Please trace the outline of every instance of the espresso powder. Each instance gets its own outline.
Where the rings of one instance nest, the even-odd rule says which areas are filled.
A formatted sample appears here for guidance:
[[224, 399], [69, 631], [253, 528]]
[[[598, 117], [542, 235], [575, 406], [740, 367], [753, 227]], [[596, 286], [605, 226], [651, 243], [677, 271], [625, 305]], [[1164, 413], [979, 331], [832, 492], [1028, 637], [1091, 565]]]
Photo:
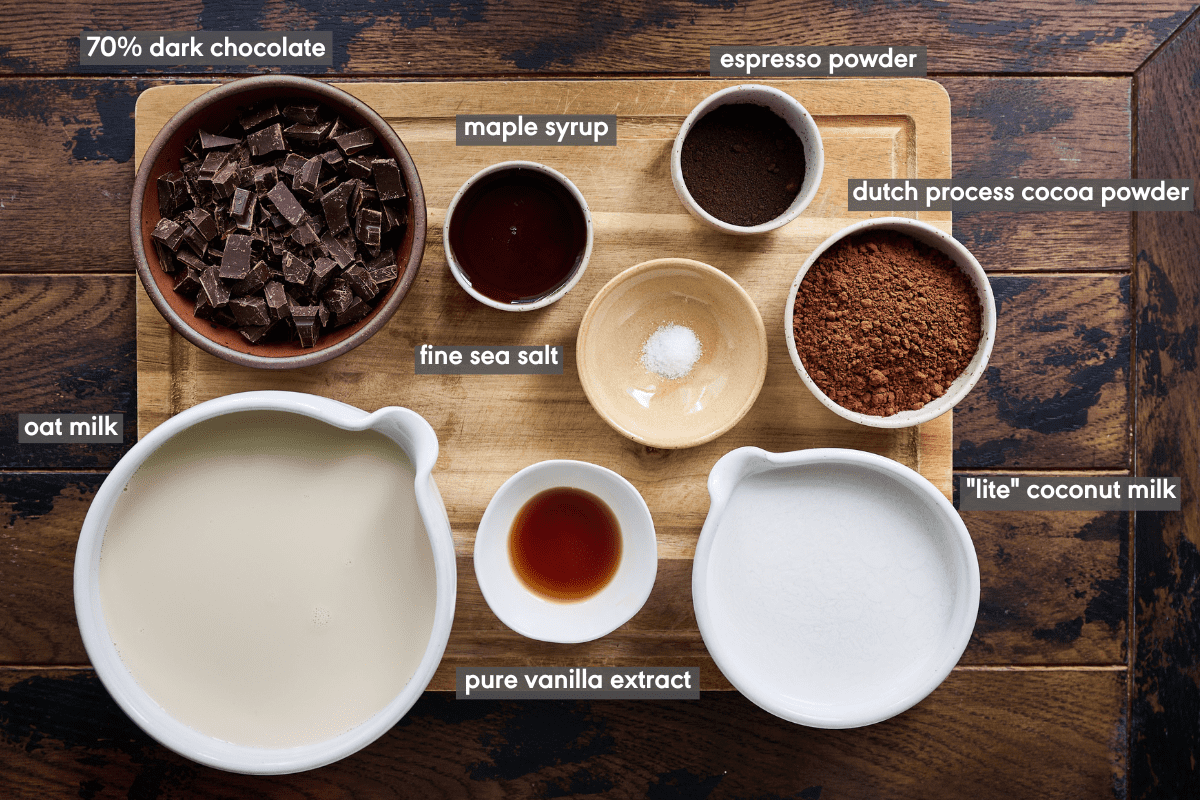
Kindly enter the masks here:
[[698, 121], [685, 138], [681, 154], [681, 170], [689, 193], [705, 211], [724, 222], [745, 227], [766, 223], [786, 212], [799, 193], [805, 174], [806, 164], [801, 139], [784, 120], [766, 107], [744, 103], [719, 106]]
[[916, 410], [943, 394], [974, 357], [981, 335], [981, 307], [972, 280], [946, 255], [903, 234], [890, 231], [871, 231], [844, 239], [824, 253], [806, 273], [796, 297], [793, 327], [798, 354], [811, 378], [824, 393], [845, 409], [877, 416], [888, 416], [903, 410]]

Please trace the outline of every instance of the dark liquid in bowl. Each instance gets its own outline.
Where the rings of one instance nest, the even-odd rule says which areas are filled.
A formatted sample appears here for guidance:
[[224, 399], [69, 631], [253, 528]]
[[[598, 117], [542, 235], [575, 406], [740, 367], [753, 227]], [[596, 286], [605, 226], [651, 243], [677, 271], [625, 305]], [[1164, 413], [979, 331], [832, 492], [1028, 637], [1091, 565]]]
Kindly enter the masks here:
[[471, 186], [460, 199], [450, 221], [450, 243], [453, 254], [475, 290], [488, 297], [503, 303], [528, 302], [552, 293], [568, 281], [582, 260], [587, 242], [587, 229], [583, 210], [573, 195], [553, 177], [532, 169], [514, 168], [487, 175]]
[[543, 491], [526, 502], [514, 519], [509, 538], [510, 560], [519, 578], [533, 591], [551, 599], [571, 601], [584, 599], [600, 591], [612, 580], [622, 559], [622, 543], [619, 523], [609, 507], [595, 495], [573, 488], [562, 487]]

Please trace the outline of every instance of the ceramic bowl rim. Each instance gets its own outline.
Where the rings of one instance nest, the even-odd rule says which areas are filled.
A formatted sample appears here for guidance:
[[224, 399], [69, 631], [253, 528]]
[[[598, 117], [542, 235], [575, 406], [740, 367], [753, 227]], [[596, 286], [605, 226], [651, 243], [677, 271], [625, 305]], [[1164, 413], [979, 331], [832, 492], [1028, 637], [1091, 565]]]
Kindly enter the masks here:
[[[718, 90], [698, 103], [684, 120], [672, 146], [670, 164], [672, 183], [682, 204], [693, 216], [717, 230], [736, 235], [754, 235], [778, 229], [796, 219], [811, 203], [820, 187], [824, 168], [824, 149], [819, 130], [810, 112], [793, 96], [777, 88], [760, 84], [738, 84]], [[688, 134], [699, 119], [717, 107], [736, 102], [745, 102], [770, 107], [764, 102], [757, 102], [765, 97], [770, 98], [791, 109], [798, 117], [804, 133], [797, 132], [801, 137], [806, 159], [805, 179], [797, 196], [782, 214], [772, 219], [754, 226], [741, 226], [718, 219], [701, 207], [688, 190], [682, 171], [682, 148]]]
[[[453, 620], [457, 580], [453, 541], [445, 509], [431, 474], [438, 452], [437, 436], [426, 420], [409, 409], [386, 407], [370, 414], [355, 407], [316, 395], [279, 391], [252, 391], [220, 397], [197, 405], [170, 418], [140, 439], [111, 470], [93, 499], [82, 526], [76, 550], [73, 578], [75, 612], [86, 652], [102, 683], [123, 711], [146, 733], [169, 749], [200, 764], [242, 774], [288, 774], [326, 765], [360, 750], [379, 738], [410, 710], [434, 675], [445, 649]], [[436, 579], [436, 601], [432, 630], [421, 661], [406, 685], [386, 706], [352, 729], [322, 742], [290, 748], [261, 748], [229, 743], [196, 731], [168, 714], [137, 682], [122, 661], [109, 634], [99, 596], [98, 564], [108, 520], [124, 487], [149, 456], [170, 439], [194, 425], [226, 414], [265, 410], [303, 415], [347, 431], [377, 429], [382, 422], [408, 440], [407, 445], [380, 431], [405, 451], [415, 467], [416, 500], [430, 541]]]
[[[222, 84], [199, 95], [174, 114], [153, 139], [139, 164], [130, 203], [130, 232], [136, 270], [149, 299], [175, 331], [202, 350], [232, 363], [263, 369], [292, 369], [316, 365], [348, 352], [371, 338], [394, 314], [412, 286], [424, 255], [427, 221], [424, 192], [411, 155], [391, 126], [365, 102], [343, 90], [321, 81], [294, 75], [259, 75]], [[368, 316], [363, 327], [337, 343], [289, 356], [266, 356], [238, 351], [215, 341], [194, 327], [170, 305], [156, 281], [142, 237], [143, 207], [152, 169], [162, 152], [195, 115], [219, 104], [236, 103], [238, 95], [251, 91], [276, 88], [284, 98], [291, 91], [315, 94], [332, 104], [348, 108], [368, 122], [387, 150], [393, 154], [404, 178], [415, 213], [409, 223], [412, 227], [412, 245], [406, 262], [396, 265], [403, 270], [388, 299]]]
[[[589, 305], [579, 326], [576, 347], [576, 365], [585, 394], [594, 410], [617, 432], [641, 444], [662, 449], [684, 449], [707, 443], [725, 434], [744, 418], [757, 400], [765, 381], [768, 357], [766, 331], [761, 315], [753, 299], [737, 281], [721, 270], [705, 263], [685, 258], [667, 257], [649, 260], [630, 267], [615, 276], [598, 292]], [[733, 293], [744, 306], [753, 311], [752, 317], [759, 341], [756, 353], [759, 361], [754, 387], [736, 414], [718, 428], [696, 436], [667, 440], [644, 436], [623, 427], [614, 420], [603, 406], [591, 384], [602, 382], [591, 373], [585, 349], [595, 316], [608, 297], [630, 280], [643, 274], [666, 268], [684, 268], [722, 284]]]
[[[497, 490], [486, 507], [476, 533], [472, 558], [478, 585], [490, 609], [504, 624], [522, 636], [539, 641], [566, 644], [577, 644], [602, 638], [626, 623], [638, 613], [651, 593], [657, 574], [657, 539], [652, 516], [643, 496], [631, 482], [615, 471], [591, 462], [566, 459], [550, 459], [529, 465], [509, 477]], [[499, 507], [513, 496], [522, 498], [522, 504], [532, 497], [526, 486], [542, 474], [557, 472], [564, 475], [555, 485], [573, 487], [572, 473], [586, 473], [607, 484], [630, 501], [626, 509], [611, 509], [622, 523], [623, 557], [634, 552], [629, 540], [634, 539], [653, 556], [653, 562], [630, 564], [636, 589], [630, 607], [624, 610], [613, 610], [601, 593], [574, 603], [545, 602], [546, 609], [599, 609], [600, 622], [559, 635], [546, 630], [553, 625], [539, 625], [521, 617], [504, 602], [499, 584], [509, 579], [519, 584], [510, 564], [489, 563], [483, 551], [499, 537], [508, 538], [510, 532], [499, 519]]]
[[[818, 448], [774, 454], [756, 447], [744, 447], [729, 452], [712, 467], [708, 486], [712, 502], [698, 541], [693, 563], [692, 588], [694, 609], [704, 644], [717, 666], [734, 687], [761, 708], [785, 720], [815, 728], [842, 729], [870, 725], [898, 715], [925, 699], [943, 682], [960, 659], [970, 641], [977, 620], [980, 591], [978, 559], [969, 531], [949, 500], [923, 475], [892, 459], [864, 451], [836, 448]], [[906, 693], [890, 701], [856, 705], [854, 709], [814, 714], [794, 710], [771, 690], [744, 673], [717, 634], [711, 616], [708, 583], [709, 566], [718, 527], [742, 475], [736, 475], [731, 487], [720, 488], [722, 467], [741, 459], [753, 459], [768, 463], [768, 470], [829, 465], [876, 471], [911, 489], [914, 494], [936, 510], [944, 521], [945, 540], [957, 550], [960, 586], [964, 589], [966, 607], [961, 609], [960, 626], [948, 628], [933, 653], [942, 656], [923, 677], [912, 678]]]
[[[576, 185], [562, 173], [542, 163], [524, 160], [510, 160], [490, 165], [477, 172], [465, 181], [455, 194], [447, 208], [443, 226], [443, 249], [451, 273], [460, 286], [472, 297], [485, 305], [499, 310], [511, 312], [525, 312], [544, 308], [558, 301], [579, 283], [589, 263], [594, 247], [594, 227], [592, 215], [586, 199]], [[502, 171], [528, 169], [548, 175], [558, 181], [579, 204], [585, 220], [586, 240], [584, 251], [574, 271], [565, 283], [550, 293], [525, 302], [515, 303], [504, 303], [487, 296], [475, 289], [463, 270], [454, 254], [450, 239], [451, 219], [458, 204], [467, 191], [482, 178]]]
[[[986, 370], [995, 339], [997, 314], [994, 296], [986, 272], [971, 252], [960, 242], [940, 229], [926, 222], [904, 217], [883, 217], [864, 220], [845, 227], [822, 242], [806, 259], [792, 283], [785, 306], [783, 318], [785, 338], [792, 363], [804, 384], [822, 405], [842, 418], [870, 427], [892, 429], [916, 426], [932, 420], [952, 410], [974, 387]], [[793, 326], [795, 300], [801, 283], [809, 270], [827, 250], [845, 238], [865, 231], [878, 229], [896, 231], [928, 244], [951, 258], [972, 281], [980, 301], [981, 311], [981, 333], [976, 352], [967, 367], [941, 397], [935, 399], [917, 411], [907, 410], [885, 417], [864, 414], [842, 407], [820, 389], [807, 372], [797, 351]]]

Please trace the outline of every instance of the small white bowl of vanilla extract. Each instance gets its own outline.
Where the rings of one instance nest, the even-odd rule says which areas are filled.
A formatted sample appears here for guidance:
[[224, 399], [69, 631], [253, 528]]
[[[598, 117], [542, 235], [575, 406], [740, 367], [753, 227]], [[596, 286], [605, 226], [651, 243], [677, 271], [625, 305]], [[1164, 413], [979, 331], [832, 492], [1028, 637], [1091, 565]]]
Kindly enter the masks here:
[[645, 605], [657, 573], [657, 543], [649, 508], [636, 488], [616, 472], [584, 461], [552, 460], [530, 465], [509, 478], [494, 495], [481, 520], [475, 541], [474, 562], [477, 581], [490, 608], [503, 623], [525, 637], [546, 642], [579, 643], [601, 638], [630, 620]]

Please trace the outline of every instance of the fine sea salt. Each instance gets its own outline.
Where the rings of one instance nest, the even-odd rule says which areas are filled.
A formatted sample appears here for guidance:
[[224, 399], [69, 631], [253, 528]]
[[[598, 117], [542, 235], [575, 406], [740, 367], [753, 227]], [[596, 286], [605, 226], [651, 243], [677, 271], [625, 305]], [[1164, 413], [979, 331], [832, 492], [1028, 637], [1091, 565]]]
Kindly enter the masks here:
[[643, 346], [641, 362], [648, 370], [665, 379], [675, 379], [686, 377], [702, 354], [701, 342], [690, 328], [672, 323], [661, 326], [649, 337]]

